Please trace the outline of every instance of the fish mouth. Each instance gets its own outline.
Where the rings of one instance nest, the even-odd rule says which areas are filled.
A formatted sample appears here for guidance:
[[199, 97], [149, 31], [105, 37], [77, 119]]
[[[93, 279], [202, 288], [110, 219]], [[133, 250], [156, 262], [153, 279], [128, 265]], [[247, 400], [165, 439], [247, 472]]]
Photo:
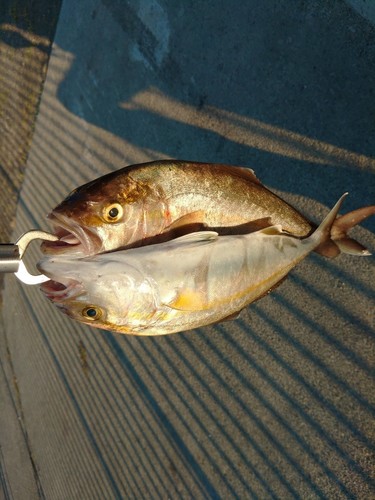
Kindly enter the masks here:
[[44, 241], [41, 245], [42, 252], [49, 255], [57, 255], [70, 253], [68, 254], [72, 256], [88, 256], [99, 252], [101, 247], [101, 241], [97, 234], [94, 231], [76, 224], [70, 219], [60, 214], [51, 213], [48, 217], [53, 227], [53, 232], [59, 239], [55, 241]]
[[43, 283], [40, 286], [41, 291], [43, 292], [47, 299], [55, 303], [59, 303], [76, 297], [82, 292], [82, 288], [78, 282], [74, 280], [70, 280], [65, 284], [51, 279]]

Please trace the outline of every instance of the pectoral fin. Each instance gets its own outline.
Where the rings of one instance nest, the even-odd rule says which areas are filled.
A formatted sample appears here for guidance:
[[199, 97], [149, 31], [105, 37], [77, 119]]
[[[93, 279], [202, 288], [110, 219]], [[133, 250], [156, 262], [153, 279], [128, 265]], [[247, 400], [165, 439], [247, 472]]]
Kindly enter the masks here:
[[165, 232], [179, 230], [183, 230], [188, 227], [190, 231], [194, 230], [196, 231], [201, 229], [205, 227], [204, 221], [205, 217], [205, 210], [199, 210], [187, 214], [182, 216], [176, 220], [165, 229]]
[[181, 311], [199, 311], [203, 310], [207, 308], [207, 304], [202, 295], [202, 294], [194, 290], [188, 289], [179, 293], [175, 299], [171, 302], [167, 304], [170, 308]]

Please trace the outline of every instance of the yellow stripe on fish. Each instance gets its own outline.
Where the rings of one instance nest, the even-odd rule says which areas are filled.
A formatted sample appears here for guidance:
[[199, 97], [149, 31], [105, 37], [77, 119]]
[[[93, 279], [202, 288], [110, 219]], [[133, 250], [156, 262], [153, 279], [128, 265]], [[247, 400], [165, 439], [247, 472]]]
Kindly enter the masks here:
[[[42, 285], [42, 289], [50, 300], [74, 319], [100, 328], [113, 330], [121, 333], [143, 335], [159, 335], [188, 330], [223, 320], [236, 314], [250, 303], [264, 295], [278, 284], [294, 266], [318, 246], [329, 240], [344, 194], [312, 236], [300, 239], [285, 233], [279, 225], [244, 235], [219, 236], [214, 231], [204, 231], [188, 234], [170, 241], [134, 249], [119, 250], [81, 259], [65, 255], [46, 257], [37, 267], [53, 280]], [[367, 251], [362, 251], [361, 255], [368, 255]]]

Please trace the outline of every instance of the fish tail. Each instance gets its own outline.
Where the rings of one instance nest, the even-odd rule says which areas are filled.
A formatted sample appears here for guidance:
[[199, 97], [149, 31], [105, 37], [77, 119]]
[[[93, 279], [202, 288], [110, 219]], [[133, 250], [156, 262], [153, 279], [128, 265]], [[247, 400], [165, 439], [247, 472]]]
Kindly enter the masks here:
[[[350, 212], [334, 219], [331, 225], [329, 233], [329, 238], [325, 239], [316, 249], [317, 252], [326, 257], [333, 258], [342, 253], [359, 256], [368, 256], [372, 254], [362, 245], [354, 239], [350, 238], [347, 234], [348, 231], [371, 215], [375, 215], [375, 205], [361, 208]], [[347, 193], [339, 199], [340, 207], [343, 199], [347, 194]], [[335, 210], [336, 204], [334, 208], [331, 212]]]
[[344, 200], [348, 193], [344, 193], [337, 202], [316, 230], [312, 234], [308, 239], [311, 242], [316, 242], [317, 246], [323, 244], [331, 239], [331, 231], [334, 223], [336, 219], [338, 213]]

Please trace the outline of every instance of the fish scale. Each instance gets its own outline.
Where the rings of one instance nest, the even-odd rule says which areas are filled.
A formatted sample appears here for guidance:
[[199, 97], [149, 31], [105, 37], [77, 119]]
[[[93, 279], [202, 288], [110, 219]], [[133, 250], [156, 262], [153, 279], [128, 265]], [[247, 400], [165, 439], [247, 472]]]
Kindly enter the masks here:
[[204, 231], [188, 234], [170, 241], [134, 249], [125, 249], [77, 259], [64, 255], [45, 258], [39, 265], [39, 269], [53, 280], [66, 286], [67, 292], [62, 294], [60, 285], [55, 291], [52, 283], [42, 285], [42, 289], [50, 300], [75, 319], [96, 327], [128, 334], [143, 335], [159, 335], [173, 333], [203, 326], [231, 317], [275, 287], [297, 264], [319, 245], [330, 238], [330, 232], [345, 195], [343, 195], [319, 227], [307, 238], [298, 238], [285, 233], [280, 225], [270, 227], [244, 235], [219, 236], [215, 231]]
[[[167, 240], [179, 235], [191, 232], [191, 225], [201, 225], [208, 229], [213, 229], [220, 234], [248, 232], [243, 226], [255, 221], [270, 219], [267, 225], [281, 224], [284, 230], [299, 237], [307, 236], [315, 227], [305, 217], [283, 200], [263, 186], [250, 169], [225, 165], [169, 160], [129, 166], [104, 176], [78, 188], [56, 207], [49, 216], [50, 221], [57, 229], [64, 220], [64, 229], [68, 230], [82, 242], [77, 245], [44, 243], [41, 248], [46, 254], [69, 253], [81, 256], [92, 255], [125, 247], [133, 247], [157, 242], [157, 238], [164, 235]], [[123, 208], [123, 216], [114, 222], [105, 220], [103, 213], [115, 201]], [[250, 226], [252, 231], [260, 227]]]
[[[233, 166], [172, 160], [165, 160], [130, 166], [104, 176], [78, 188], [53, 210], [49, 217], [59, 241], [42, 243], [46, 259], [40, 263], [40, 268], [51, 280], [42, 285], [42, 290], [60, 309], [79, 321], [102, 328], [130, 334], [149, 335], [171, 333], [204, 325], [234, 317], [243, 307], [274, 289], [297, 263], [313, 250], [329, 258], [345, 253], [361, 256], [370, 254], [362, 245], [347, 235], [349, 229], [375, 213], [375, 206], [363, 207], [336, 218], [338, 205], [325, 231], [318, 229], [296, 210], [261, 184], [252, 170]], [[284, 257], [290, 253], [285, 264]]]

